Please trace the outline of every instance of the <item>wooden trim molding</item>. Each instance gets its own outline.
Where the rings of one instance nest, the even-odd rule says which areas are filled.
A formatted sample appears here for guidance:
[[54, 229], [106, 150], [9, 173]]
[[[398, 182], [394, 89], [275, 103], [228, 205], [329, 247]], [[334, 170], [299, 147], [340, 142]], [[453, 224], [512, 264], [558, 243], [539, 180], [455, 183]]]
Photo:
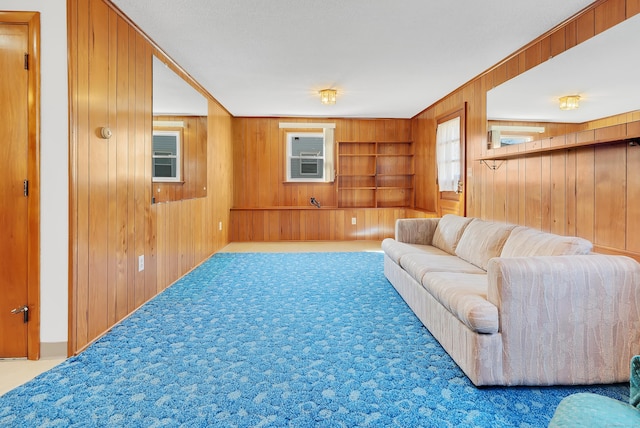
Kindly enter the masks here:
[[28, 169], [27, 178], [29, 182], [28, 221], [28, 273], [27, 286], [29, 314], [30, 320], [27, 331], [28, 359], [37, 360], [40, 356], [40, 12], [0, 12], [0, 22], [27, 24], [29, 41], [28, 48], [29, 59], [28, 80], [28, 145]]

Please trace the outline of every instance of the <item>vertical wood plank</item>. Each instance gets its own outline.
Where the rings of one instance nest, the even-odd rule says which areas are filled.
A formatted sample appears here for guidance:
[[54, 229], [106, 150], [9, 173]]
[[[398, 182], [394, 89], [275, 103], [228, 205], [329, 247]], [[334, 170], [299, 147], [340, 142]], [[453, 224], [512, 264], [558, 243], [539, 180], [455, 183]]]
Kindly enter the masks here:
[[555, 152], [550, 157], [550, 191], [551, 189], [549, 213], [550, 223], [550, 232], [561, 235], [566, 235], [567, 202], [568, 198], [567, 191], [567, 181], [566, 154]]
[[626, 3], [626, 17], [629, 18], [639, 13], [640, 13], [640, 0], [627, 0]]
[[502, 168], [505, 168], [506, 178], [506, 221], [513, 224], [518, 224], [519, 218], [519, 180], [520, 176], [519, 171], [519, 164], [518, 160], [510, 160], [504, 162]]
[[495, 170], [493, 170], [493, 184], [492, 188], [493, 202], [493, 210], [491, 218], [496, 221], [505, 222], [507, 217], [506, 210], [507, 188], [507, 168], [503, 165]]
[[577, 234], [576, 226], [577, 206], [576, 198], [577, 194], [577, 189], [576, 185], [577, 179], [576, 152], [575, 150], [568, 150], [566, 157], [566, 192], [565, 190], [566, 197], [565, 201], [566, 217], [565, 226], [566, 234], [570, 236], [576, 236]]
[[109, 78], [108, 73], [109, 31], [108, 10], [101, 0], [90, 0], [90, 27], [92, 42], [89, 46], [89, 87], [90, 93], [89, 116], [89, 129], [97, 131], [89, 134], [89, 173], [88, 177], [89, 207], [89, 264], [88, 288], [89, 292], [88, 319], [88, 332], [90, 337], [95, 337], [108, 328], [107, 311], [107, 264], [108, 260], [105, 256], [108, 252], [108, 141], [99, 137], [97, 130], [108, 125], [108, 98]]
[[626, 218], [626, 249], [640, 254], [640, 221], [637, 220], [640, 218], [640, 174], [637, 173], [640, 169], [640, 147], [627, 147], [626, 181], [627, 185], [626, 190], [627, 191], [626, 198], [627, 203]]
[[595, 34], [598, 34], [623, 21], [626, 17], [626, 0], [609, 0], [597, 6], [594, 11], [594, 22]]
[[[117, 320], [116, 316], [117, 308], [118, 239], [117, 210], [117, 142], [118, 134], [116, 129], [115, 135], [110, 140], [108, 146], [108, 161], [107, 165], [108, 171], [108, 189], [107, 202], [108, 206], [107, 217], [107, 285], [107, 326], [114, 325]], [[117, 109], [118, 69], [117, 66], [108, 68], [108, 127], [117, 126]], [[108, 17], [109, 30], [108, 35], [108, 64], [118, 64], [118, 18], [114, 11], [108, 10]]]
[[135, 289], [137, 265], [135, 246], [135, 181], [136, 173], [135, 169], [136, 161], [135, 156], [136, 156], [134, 140], [136, 142], [136, 122], [137, 118], [136, 95], [136, 82], [137, 60], [139, 58], [138, 45], [136, 41], [137, 32], [131, 27], [129, 27], [129, 42], [128, 97], [128, 125], [127, 130], [128, 132], [127, 145], [126, 149], [128, 153], [127, 178], [126, 184], [127, 188], [127, 241], [128, 245], [127, 252], [127, 314], [136, 309]]
[[540, 182], [541, 198], [541, 222], [540, 229], [549, 233], [551, 229], [551, 154], [545, 154], [541, 156], [541, 168], [540, 172], [541, 176]]
[[146, 89], [146, 82], [151, 79], [150, 71], [147, 67], [146, 48], [146, 42], [140, 35], [136, 34], [135, 42], [137, 46], [136, 50], [139, 55], [136, 61], [135, 86], [135, 103], [136, 107], [134, 151], [134, 207], [135, 222], [134, 227], [134, 249], [133, 254], [135, 270], [134, 301], [135, 307], [141, 306], [145, 301], [145, 273], [138, 270], [138, 261], [140, 256], [144, 256], [145, 246], [145, 227], [146, 223], [145, 214], [146, 210], [145, 203], [145, 186], [148, 184], [145, 179], [145, 166], [148, 162], [146, 158], [146, 140], [150, 130], [146, 126], [145, 116], [147, 112]]
[[525, 220], [524, 225], [538, 229], [542, 228], [542, 220], [541, 216], [542, 211], [541, 190], [542, 183], [541, 174], [542, 174], [541, 167], [542, 163], [540, 158], [536, 157], [524, 158], [525, 168], [525, 216]]
[[578, 18], [576, 21], [576, 39], [578, 44], [583, 42], [587, 40], [595, 35], [595, 14], [593, 10], [589, 10]]
[[594, 238], [594, 210], [595, 194], [594, 171], [594, 152], [593, 148], [587, 148], [576, 151], [576, 235], [584, 238], [593, 242]]
[[128, 205], [127, 191], [129, 156], [128, 148], [129, 108], [129, 33], [128, 24], [122, 19], [118, 17], [117, 40], [117, 57], [116, 116], [115, 136], [116, 140], [116, 197], [116, 228], [113, 234], [117, 237], [116, 250], [116, 321], [123, 319], [129, 313], [127, 292], [128, 280], [128, 265], [127, 260], [128, 232], [127, 227]]
[[70, 329], [75, 335], [75, 344], [70, 344], [71, 350], [82, 348], [89, 342], [88, 310], [89, 292], [89, 167], [89, 142], [90, 138], [89, 125], [89, 50], [88, 45], [90, 38], [89, 3], [84, 1], [76, 1], [73, 6], [77, 13], [77, 22], [71, 22], [77, 25], [77, 38], [76, 42], [77, 50], [77, 75], [71, 77], [72, 82], [75, 76], [76, 90], [75, 97], [78, 126], [75, 130], [76, 134], [76, 174], [75, 178], [76, 200], [76, 219], [75, 217], [77, 258], [75, 265], [77, 269], [75, 289], [75, 299], [76, 303], [75, 322], [71, 324]]
[[600, 245], [612, 248], [625, 248], [626, 222], [625, 212], [626, 208], [626, 169], [620, 166], [626, 165], [626, 143], [595, 148], [595, 186], [594, 205], [595, 209], [594, 244]]

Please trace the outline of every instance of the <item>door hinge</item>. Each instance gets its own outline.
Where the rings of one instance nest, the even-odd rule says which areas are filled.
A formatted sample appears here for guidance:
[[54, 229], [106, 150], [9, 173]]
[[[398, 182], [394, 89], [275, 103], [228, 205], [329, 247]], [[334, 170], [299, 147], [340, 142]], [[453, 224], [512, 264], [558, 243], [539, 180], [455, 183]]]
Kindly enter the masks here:
[[28, 180], [24, 180], [23, 183], [23, 192], [24, 196], [29, 196], [29, 182]]
[[24, 68], [25, 70], [29, 70], [29, 55], [30, 54], [26, 53], [24, 55]]

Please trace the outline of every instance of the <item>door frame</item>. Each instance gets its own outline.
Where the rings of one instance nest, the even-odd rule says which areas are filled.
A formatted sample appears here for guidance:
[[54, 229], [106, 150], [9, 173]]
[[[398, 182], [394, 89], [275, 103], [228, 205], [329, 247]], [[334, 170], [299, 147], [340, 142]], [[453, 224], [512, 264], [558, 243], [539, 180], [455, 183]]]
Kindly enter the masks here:
[[36, 360], [40, 358], [40, 16], [39, 12], [6, 11], [0, 13], [0, 23], [9, 24], [26, 24], [28, 28], [28, 52], [29, 58], [28, 81], [28, 148], [27, 179], [29, 183], [28, 212], [28, 220], [27, 263], [28, 268], [27, 281], [27, 303], [29, 310], [29, 322], [27, 328], [27, 359]]
[[[460, 199], [460, 207], [458, 215], [462, 216], [466, 216], [466, 197], [467, 193], [466, 166], [466, 128], [467, 130], [466, 117], [467, 103], [463, 102], [460, 106], [448, 111], [443, 114], [439, 115], [435, 118], [435, 128], [437, 129], [438, 124], [455, 118], [456, 117], [460, 117], [460, 180], [462, 183], [462, 191], [459, 197]], [[437, 211], [441, 216], [441, 195], [439, 190], [436, 185], [437, 197], [436, 207]], [[436, 165], [436, 180], [437, 178], [437, 163]]]

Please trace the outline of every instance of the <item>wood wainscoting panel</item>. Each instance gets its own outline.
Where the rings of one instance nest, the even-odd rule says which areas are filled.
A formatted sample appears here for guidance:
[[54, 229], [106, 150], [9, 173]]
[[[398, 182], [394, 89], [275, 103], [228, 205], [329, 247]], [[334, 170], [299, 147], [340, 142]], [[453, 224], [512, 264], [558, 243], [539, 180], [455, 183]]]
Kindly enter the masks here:
[[[306, 208], [283, 207], [270, 209], [252, 208], [243, 209], [235, 208], [231, 210], [231, 241], [236, 242], [257, 241], [334, 240], [338, 241], [351, 240], [381, 240], [387, 237], [393, 237], [395, 230], [395, 221], [400, 218], [435, 217], [435, 213], [403, 208]], [[356, 225], [351, 222], [355, 217]]]

